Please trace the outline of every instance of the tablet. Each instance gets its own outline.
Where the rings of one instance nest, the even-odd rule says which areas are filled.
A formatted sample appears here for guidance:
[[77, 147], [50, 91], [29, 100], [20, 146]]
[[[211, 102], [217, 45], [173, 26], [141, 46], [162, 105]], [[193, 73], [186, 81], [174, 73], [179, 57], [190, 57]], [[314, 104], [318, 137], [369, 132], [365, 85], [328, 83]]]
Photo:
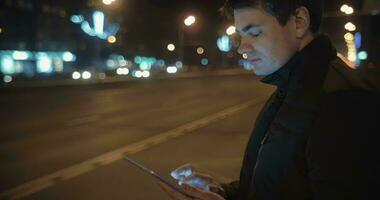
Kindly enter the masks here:
[[149, 169], [145, 167], [139, 163], [126, 156], [124, 156], [124, 159], [131, 163], [133, 165], [145, 172], [149, 174], [154, 177], [160, 181], [164, 183], [173, 189], [188, 197], [192, 197], [190, 196], [184, 192], [181, 188], [167, 180], [152, 170]]

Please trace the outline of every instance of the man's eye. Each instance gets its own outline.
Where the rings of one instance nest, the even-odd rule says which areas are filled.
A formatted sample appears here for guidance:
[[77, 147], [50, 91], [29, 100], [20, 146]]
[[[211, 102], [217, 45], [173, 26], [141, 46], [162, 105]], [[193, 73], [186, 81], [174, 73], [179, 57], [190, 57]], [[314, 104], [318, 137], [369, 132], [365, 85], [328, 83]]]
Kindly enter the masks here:
[[253, 32], [248, 34], [251, 36], [256, 37], [257, 37], [261, 35], [261, 32]]

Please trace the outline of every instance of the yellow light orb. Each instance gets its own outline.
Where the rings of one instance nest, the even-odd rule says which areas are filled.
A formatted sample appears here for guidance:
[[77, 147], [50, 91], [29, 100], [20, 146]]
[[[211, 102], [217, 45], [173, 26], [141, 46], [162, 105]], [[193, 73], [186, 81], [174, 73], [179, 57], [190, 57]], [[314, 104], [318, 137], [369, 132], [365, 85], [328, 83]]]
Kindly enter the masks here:
[[355, 62], [357, 58], [355, 53], [351, 53], [351, 51], [348, 55], [348, 60], [352, 62]]
[[171, 43], [167, 45], [167, 49], [170, 51], [174, 51], [175, 49], [175, 45]]
[[197, 48], [197, 53], [200, 55], [204, 53], [204, 48], [200, 47]]
[[189, 16], [184, 20], [184, 24], [187, 26], [190, 26], [195, 23], [196, 19], [194, 16]]
[[343, 4], [345, 5], [342, 5], [340, 9], [342, 13], [343, 12], [344, 12], [344, 14], [349, 6], [347, 4]]
[[354, 13], [354, 9], [352, 7], [348, 7], [345, 12], [345, 14], [350, 15]]
[[242, 57], [245, 59], [248, 59], [248, 54], [244, 53], [243, 55], [242, 53]]
[[356, 26], [351, 22], [347, 22], [349, 23], [346, 23], [344, 27], [345, 27], [346, 30], [351, 31], [355, 31], [356, 30]]
[[108, 5], [112, 4], [114, 1], [115, 0], [102, 0], [103, 4]]
[[344, 36], [345, 40], [348, 41], [353, 41], [354, 39], [354, 35], [350, 33], [346, 33]]
[[107, 39], [108, 42], [112, 44], [116, 42], [116, 37], [114, 36], [109, 36]]
[[227, 28], [226, 33], [229, 35], [233, 35], [236, 31], [236, 27], [235, 26], [231, 26]]

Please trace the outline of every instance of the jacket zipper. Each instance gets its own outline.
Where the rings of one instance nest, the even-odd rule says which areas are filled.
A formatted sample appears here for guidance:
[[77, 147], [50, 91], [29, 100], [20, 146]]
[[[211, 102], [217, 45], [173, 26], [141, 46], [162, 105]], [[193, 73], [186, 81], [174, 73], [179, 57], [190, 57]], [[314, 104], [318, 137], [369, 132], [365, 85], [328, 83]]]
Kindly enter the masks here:
[[256, 169], [258, 165], [259, 161], [259, 159], [263, 146], [263, 145], [266, 141], [268, 137], [268, 134], [266, 134], [261, 142], [259, 150], [257, 156], [256, 162], [253, 171], [254, 169], [252, 177], [252, 181], [253, 181], [256, 173]]
[[[261, 142], [260, 145], [259, 151], [258, 151], [255, 165], [253, 169], [254, 170], [253, 173], [251, 181], [251, 184], [254, 180], [254, 178], [256, 174], [257, 169], [259, 162], [260, 155], [262, 151], [263, 146], [266, 142], [268, 138], [268, 132], [267, 132]], [[283, 101], [281, 101], [279, 106], [278, 108], [279, 110], [282, 104], [284, 99], [281, 100]], [[286, 96], [286, 92], [285, 94], [281, 94], [285, 96]], [[275, 117], [277, 113], [278, 112], [276, 112]]]

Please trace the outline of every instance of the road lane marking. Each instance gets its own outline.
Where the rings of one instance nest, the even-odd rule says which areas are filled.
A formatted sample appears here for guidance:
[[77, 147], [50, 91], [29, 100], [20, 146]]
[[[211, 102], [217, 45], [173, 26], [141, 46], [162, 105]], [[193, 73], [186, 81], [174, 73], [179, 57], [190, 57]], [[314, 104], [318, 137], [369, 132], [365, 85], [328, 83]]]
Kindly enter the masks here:
[[171, 139], [179, 137], [183, 135], [191, 133], [195, 130], [205, 126], [216, 121], [227, 118], [227, 117], [242, 111], [251, 106], [256, 105], [268, 98], [266, 97], [260, 97], [253, 100], [237, 105], [195, 121], [189, 123], [168, 131], [129, 145], [115, 150], [85, 161], [33, 180], [11, 189], [0, 194], [0, 199], [19, 199], [27, 196], [52, 186], [62, 181], [68, 180], [94, 170], [98, 167], [108, 165], [116, 161], [121, 160], [124, 156], [136, 153], [151, 147], [155, 145], [163, 143]]

